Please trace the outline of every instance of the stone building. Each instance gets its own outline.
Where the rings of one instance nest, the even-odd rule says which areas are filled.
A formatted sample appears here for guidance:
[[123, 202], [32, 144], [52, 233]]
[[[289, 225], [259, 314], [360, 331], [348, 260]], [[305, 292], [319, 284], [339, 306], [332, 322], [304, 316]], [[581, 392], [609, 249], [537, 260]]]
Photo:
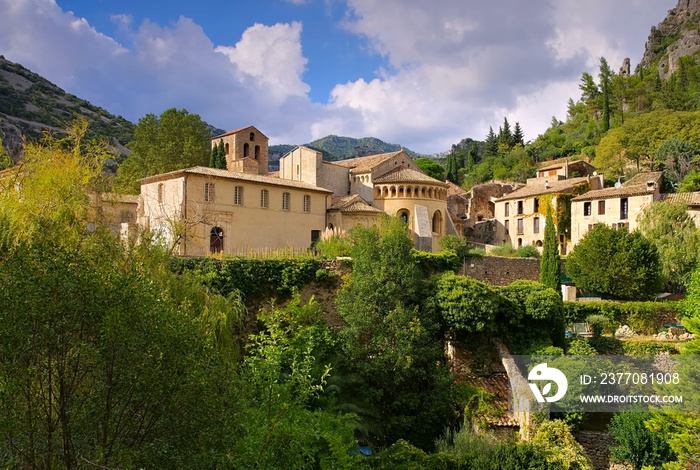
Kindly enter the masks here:
[[[557, 212], [552, 216], [556, 218], [556, 213], [567, 214], [570, 210], [568, 199], [573, 195], [585, 193], [590, 190], [603, 189], [604, 183], [602, 175], [577, 177], [566, 179], [564, 174], [559, 173], [551, 174], [547, 171], [546, 175], [528, 179], [525, 186], [496, 200], [495, 204], [496, 232], [495, 240], [499, 243], [509, 242], [515, 247], [530, 245], [540, 248], [543, 246], [545, 218], [547, 203]], [[565, 233], [559, 233], [560, 253], [565, 255], [571, 247]], [[561, 171], [567, 172], [565, 165]]]
[[447, 184], [425, 175], [405, 151], [401, 151], [336, 162], [323, 161], [321, 153], [303, 146], [297, 147], [280, 159], [280, 171], [273, 174], [267, 172], [268, 138], [252, 125], [212, 138], [212, 146], [223, 143], [227, 164], [227, 170], [194, 167], [140, 179], [141, 193], [139, 198], [138, 223], [154, 231], [174, 246], [180, 255], [200, 256], [218, 252], [233, 253], [262, 248], [308, 248], [326, 228], [348, 230], [358, 224], [369, 226], [376, 223], [380, 214], [399, 215], [406, 220], [417, 249], [437, 252], [442, 235], [456, 232], [447, 211]]
[[590, 231], [595, 224], [602, 223], [614, 227], [626, 226], [631, 232], [637, 228], [637, 218], [645, 206], [660, 199], [660, 195], [662, 172], [652, 172], [650, 173], [640, 173], [634, 176], [629, 180], [612, 188], [607, 188], [589, 191], [572, 199], [571, 224], [571, 241], [575, 245]]
[[547, 162], [537, 170], [537, 177], [551, 177], [562, 176], [566, 179], [570, 178], [594, 175], [595, 169], [592, 165], [582, 160], [571, 161], [569, 157], [548, 162]]

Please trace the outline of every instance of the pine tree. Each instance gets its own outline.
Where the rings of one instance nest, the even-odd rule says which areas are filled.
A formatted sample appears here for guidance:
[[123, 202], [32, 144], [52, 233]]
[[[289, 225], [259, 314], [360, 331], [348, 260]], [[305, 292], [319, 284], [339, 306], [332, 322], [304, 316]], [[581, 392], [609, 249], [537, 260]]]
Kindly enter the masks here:
[[514, 144], [513, 135], [511, 131], [509, 122], [508, 122], [507, 118], [504, 118], [504, 122], [503, 126], [500, 130], [498, 138], [499, 144], [504, 144], [511, 148]]
[[493, 157], [497, 156], [498, 152], [498, 143], [499, 145], [498, 139], [494, 132], [492, 127], [490, 127], [489, 132], [486, 138], [485, 142], [483, 158], [489, 157]]
[[223, 140], [222, 138], [217, 146], [218, 152], [218, 164], [217, 168], [222, 169], [227, 169], [226, 155], [225, 153]]
[[601, 56], [600, 61], [600, 73], [599, 73], [601, 93], [602, 123], [602, 132], [604, 133], [608, 131], [610, 127], [610, 107], [611, 85], [611, 79], [612, 73], [605, 58]]
[[514, 145], [520, 144], [524, 146], [524, 136], [521, 128], [519, 122], [516, 122], [515, 128], [513, 136]]
[[557, 247], [556, 230], [551, 212], [551, 208], [547, 207], [545, 227], [545, 231], [543, 253], [540, 264], [540, 283], [548, 287], [553, 287], [558, 293], [560, 290], [561, 282], [560, 278], [561, 272], [561, 262]]

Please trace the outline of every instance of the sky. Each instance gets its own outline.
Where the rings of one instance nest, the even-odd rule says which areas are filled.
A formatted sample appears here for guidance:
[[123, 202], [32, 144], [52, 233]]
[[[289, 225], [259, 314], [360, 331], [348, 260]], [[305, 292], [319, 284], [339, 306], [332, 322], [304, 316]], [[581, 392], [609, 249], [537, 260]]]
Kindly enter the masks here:
[[497, 0], [486, 2], [479, 0], [173, 0], [0, 0], [0, 53], [50, 80], [64, 90], [135, 123], [148, 113], [157, 115], [170, 108], [184, 108], [216, 127], [228, 130], [253, 125], [270, 138], [270, 144], [302, 144], [330, 134], [359, 138], [371, 136], [426, 154], [443, 152], [467, 136], [482, 141], [491, 125], [497, 131], [504, 118], [520, 124], [528, 141], [547, 129], [553, 116], [565, 120], [568, 98], [580, 98], [579, 80], [583, 71], [596, 75], [600, 57], [604, 55], [615, 72], [629, 56], [633, 69], [640, 60], [651, 27], [662, 21], [676, 0]]

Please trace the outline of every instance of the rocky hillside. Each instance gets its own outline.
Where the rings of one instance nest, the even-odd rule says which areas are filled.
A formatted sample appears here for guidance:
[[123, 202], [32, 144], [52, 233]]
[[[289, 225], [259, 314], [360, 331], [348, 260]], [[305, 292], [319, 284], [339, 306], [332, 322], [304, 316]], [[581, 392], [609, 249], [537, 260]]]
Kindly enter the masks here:
[[688, 55], [693, 56], [700, 50], [700, 0], [679, 0], [676, 8], [670, 10], [666, 18], [660, 23], [656, 27], [652, 26], [641, 64], [645, 68], [656, 66], [662, 79], [666, 79], [678, 70], [678, 58]]
[[118, 153], [129, 153], [123, 146], [133, 138], [134, 124], [119, 116], [114, 116], [105, 110], [66, 92], [44, 78], [20, 65], [7, 60], [0, 55], [0, 134], [3, 138], [3, 144], [12, 154], [17, 152], [23, 135], [28, 138], [38, 138], [44, 130], [60, 132], [64, 129], [76, 118], [81, 116], [89, 120], [88, 138], [104, 138], [111, 141]]

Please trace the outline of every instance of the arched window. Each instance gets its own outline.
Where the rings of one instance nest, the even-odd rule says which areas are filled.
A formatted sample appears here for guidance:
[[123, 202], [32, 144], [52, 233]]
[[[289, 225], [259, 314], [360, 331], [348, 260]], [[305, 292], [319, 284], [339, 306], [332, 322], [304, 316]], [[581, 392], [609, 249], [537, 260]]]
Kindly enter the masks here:
[[522, 238], [518, 238], [518, 247], [522, 247], [523, 246], [523, 242]]
[[253, 141], [255, 137], [255, 136], [254, 132], [250, 132], [249, 139], [251, 141]]
[[432, 232], [436, 233], [437, 234], [441, 234], [442, 232], [442, 215], [440, 211], [436, 210], [433, 215], [432, 222]]
[[227, 156], [229, 153], [229, 143], [226, 143], [224, 147], [225, 153]]
[[537, 240], [536, 243], [536, 247], [541, 248], [539, 247], [543, 247], [543, 243], [542, 240]]
[[243, 157], [245, 158], [249, 156], [249, 145], [248, 143], [244, 143], [243, 150]]
[[400, 209], [397, 213], [397, 214], [408, 226], [410, 223], [410, 212], [406, 209]]
[[211, 229], [210, 234], [210, 253], [218, 253], [223, 251], [223, 238], [224, 234], [222, 228], [216, 226]]
[[285, 191], [282, 195], [282, 210], [287, 211], [291, 210], [290, 209], [290, 193], [286, 192]]
[[266, 210], [269, 206], [269, 192], [267, 189], [263, 189], [260, 193], [260, 207], [262, 208], [266, 208]]
[[254, 158], [255, 160], [259, 160], [260, 156], [260, 146], [258, 145], [256, 145], [254, 149]]

